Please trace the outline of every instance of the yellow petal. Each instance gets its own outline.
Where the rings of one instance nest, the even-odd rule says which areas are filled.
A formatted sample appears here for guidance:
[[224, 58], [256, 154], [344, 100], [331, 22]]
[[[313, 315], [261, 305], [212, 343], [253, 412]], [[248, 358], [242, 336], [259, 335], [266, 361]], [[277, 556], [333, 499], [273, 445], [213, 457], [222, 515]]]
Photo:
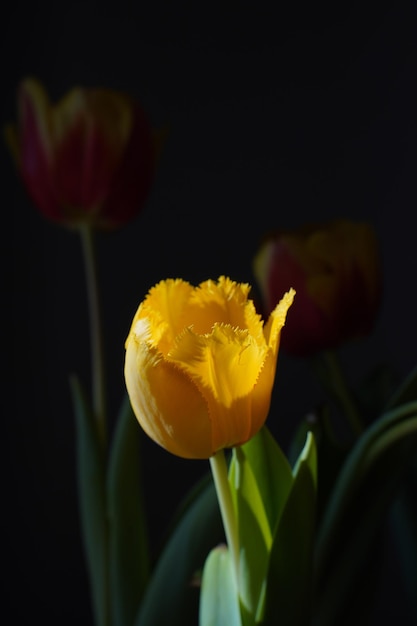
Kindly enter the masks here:
[[[255, 417], [253, 413], [253, 390], [245, 396], [235, 399], [230, 407], [225, 407], [217, 402], [213, 398], [209, 403], [209, 408], [212, 425], [212, 439], [214, 451], [215, 452], [221, 449], [228, 448], [240, 445], [246, 442], [256, 433], [266, 420], [267, 412], [262, 415], [259, 414]], [[253, 426], [256, 422], [260, 425], [256, 428]]]
[[174, 345], [176, 336], [181, 333], [186, 325], [185, 319], [186, 309], [188, 305], [194, 288], [186, 281], [179, 279], [169, 279], [161, 281], [151, 289], [136, 313], [132, 326], [133, 328], [138, 318], [147, 318], [151, 324], [152, 332], [149, 340], [156, 346], [162, 354], [166, 354]]
[[250, 287], [247, 283], [237, 283], [229, 278], [222, 276], [216, 281], [210, 280], [202, 282], [193, 292], [188, 306], [184, 320], [184, 326], [192, 325], [195, 332], [201, 334], [209, 333], [215, 323], [222, 324], [229, 324], [236, 327], [242, 328], [246, 328], [245, 313], [245, 308]]
[[257, 381], [251, 396], [251, 416], [252, 414], [251, 429], [248, 439], [258, 432], [263, 425], [268, 416], [271, 402], [271, 391], [274, 384], [277, 361], [277, 354], [271, 350], [268, 353]]
[[181, 368], [186, 371], [202, 390], [203, 395], [207, 397], [212, 396], [215, 401], [225, 407], [230, 407], [235, 400], [245, 396], [251, 392], [256, 382], [266, 354], [267, 348], [265, 343], [260, 347], [246, 330], [233, 329], [230, 325], [215, 325], [211, 334], [202, 336], [194, 333], [189, 330], [180, 337], [175, 348], [168, 354], [169, 358], [180, 364]]
[[290, 291], [285, 294], [270, 315], [264, 330], [266, 341], [271, 348], [274, 354], [278, 354], [280, 335], [281, 331], [284, 326], [288, 310], [294, 300], [295, 294], [295, 290], [290, 288]]
[[253, 301], [249, 300], [246, 304], [244, 311], [245, 326], [248, 330], [250, 334], [259, 345], [265, 344], [264, 327], [264, 322], [260, 314], [257, 313], [255, 305]]
[[132, 334], [127, 344], [125, 367], [125, 380], [132, 407], [141, 426], [151, 439], [175, 455], [186, 458], [209, 458], [213, 453], [211, 425], [207, 405], [195, 386], [186, 375], [172, 363], [165, 361], [156, 349], [146, 343], [137, 341]]

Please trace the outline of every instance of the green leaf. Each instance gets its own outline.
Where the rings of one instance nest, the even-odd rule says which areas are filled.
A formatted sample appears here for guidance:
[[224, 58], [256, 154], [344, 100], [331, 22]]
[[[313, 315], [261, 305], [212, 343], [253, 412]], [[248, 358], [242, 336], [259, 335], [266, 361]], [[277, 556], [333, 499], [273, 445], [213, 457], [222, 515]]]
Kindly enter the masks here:
[[307, 432], [305, 445], [294, 465], [293, 473], [296, 480], [299, 473], [303, 472], [306, 466], [308, 469], [314, 484], [315, 491], [317, 488], [317, 453], [314, 436], [311, 432]]
[[254, 475], [272, 533], [273, 532], [285, 503], [293, 481], [291, 467], [284, 453], [266, 426], [264, 426], [254, 437], [241, 447]]
[[224, 531], [215, 489], [210, 473], [197, 486], [193, 492], [187, 499], [186, 507], [181, 506], [182, 514], [159, 557], [148, 584], [135, 622], [135, 626], [185, 626], [189, 624], [193, 626], [197, 623], [199, 606], [200, 590], [199, 582], [196, 576], [202, 571], [208, 554], [215, 546], [224, 541]]
[[269, 431], [264, 427], [254, 438], [239, 448], [235, 448], [229, 470], [229, 479], [238, 520], [240, 549], [239, 590], [245, 624], [254, 623], [258, 620], [263, 603], [266, 576], [273, 533], [293, 482], [293, 477], [288, 461]]
[[313, 434], [317, 453], [317, 473], [319, 477], [319, 487], [317, 495], [317, 505], [316, 518], [319, 523], [322, 513], [326, 506], [329, 495], [331, 492], [338, 474], [349, 450], [349, 446], [338, 441], [333, 427], [330, 418], [328, 407], [324, 405], [314, 411], [301, 421], [294, 435], [289, 448], [288, 457], [291, 464], [295, 465], [305, 443], [309, 431]]
[[416, 593], [417, 575], [417, 501], [416, 497], [417, 491], [417, 455], [416, 455], [410, 471], [405, 478], [402, 485], [399, 493], [391, 509], [390, 516], [390, 522], [402, 570], [405, 589], [409, 599], [410, 609], [415, 618], [415, 623], [417, 623], [417, 597]]
[[110, 571], [112, 622], [113, 626], [122, 626], [133, 625], [149, 575], [149, 557], [147, 525], [144, 503], [140, 442], [140, 428], [133, 413], [128, 396], [125, 397], [117, 421], [109, 459], [107, 482], [107, 494], [110, 535], [109, 547], [110, 553]]
[[356, 624], [366, 624], [371, 595], [370, 582], [376, 577], [375, 560], [378, 555], [378, 538], [390, 506], [417, 451], [417, 402], [411, 402], [386, 413], [369, 427], [355, 444], [342, 468], [320, 525], [316, 550], [316, 595], [314, 623], [321, 626]]
[[[251, 515], [256, 521], [261, 537], [269, 549], [272, 538], [270, 523], [266, 513], [266, 504], [263, 500], [259, 487], [248, 458], [242, 448], [234, 448], [232, 460], [229, 470], [229, 483], [231, 484], [232, 494], [235, 504], [239, 521], [241, 521], [240, 507], [246, 502], [247, 513]], [[244, 530], [244, 524], [241, 530]]]
[[206, 560], [203, 572], [201, 598], [199, 617], [199, 626], [242, 626], [240, 614], [239, 602], [232, 560], [229, 552], [226, 546], [219, 546], [212, 550]]
[[78, 380], [75, 376], [70, 379], [76, 422], [77, 448], [77, 467], [78, 489], [81, 529], [90, 581], [95, 622], [97, 626], [106, 626], [109, 620], [108, 557], [108, 537], [105, 484], [105, 466], [104, 455], [95, 418]]
[[272, 536], [271, 531], [259, 490], [249, 462], [242, 449], [235, 447], [229, 470], [229, 480], [232, 486], [232, 491], [238, 523], [238, 529], [240, 549], [239, 554], [239, 576], [238, 583], [240, 598], [246, 618], [245, 623], [254, 623], [262, 595], [266, 573]]
[[[417, 454], [411, 468], [404, 481], [400, 492], [392, 508], [391, 515], [391, 522], [403, 572], [405, 585], [410, 601], [410, 606], [417, 621], [417, 599], [415, 591], [417, 578], [417, 506], [416, 502], [417, 484]], [[394, 407], [406, 402], [417, 400], [417, 365], [397, 390], [390, 400], [388, 408]]]
[[312, 433], [308, 433], [305, 445], [294, 468], [294, 481], [276, 529], [271, 550], [267, 581], [263, 624], [274, 626], [278, 623], [282, 626], [303, 626], [309, 624], [311, 615], [312, 577], [313, 552], [315, 532], [317, 465], [315, 440]]

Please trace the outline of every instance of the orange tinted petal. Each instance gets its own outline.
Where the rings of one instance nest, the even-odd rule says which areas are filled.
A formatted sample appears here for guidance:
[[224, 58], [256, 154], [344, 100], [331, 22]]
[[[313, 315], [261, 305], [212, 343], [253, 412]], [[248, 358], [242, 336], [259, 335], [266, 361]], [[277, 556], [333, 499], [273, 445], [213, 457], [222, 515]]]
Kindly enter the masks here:
[[151, 439], [175, 455], [186, 458], [208, 458], [213, 454], [211, 426], [207, 405], [195, 386], [186, 375], [173, 364], [164, 360], [156, 349], [143, 342], [137, 343], [132, 336], [127, 345], [125, 371], [126, 384], [133, 410], [140, 424]]

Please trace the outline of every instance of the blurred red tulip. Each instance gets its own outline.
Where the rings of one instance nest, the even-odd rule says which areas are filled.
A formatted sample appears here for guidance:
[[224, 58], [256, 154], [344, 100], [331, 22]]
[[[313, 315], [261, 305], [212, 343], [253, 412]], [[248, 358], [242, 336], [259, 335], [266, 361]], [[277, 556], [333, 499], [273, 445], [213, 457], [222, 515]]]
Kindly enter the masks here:
[[110, 229], [120, 226], [133, 219], [143, 207], [149, 193], [154, 176], [156, 152], [151, 128], [141, 106], [126, 94], [110, 90], [73, 88], [55, 106], [51, 104], [43, 87], [36, 79], [28, 78], [21, 82], [18, 91], [18, 124], [6, 127], [6, 138], [15, 158], [18, 170], [29, 194], [40, 212], [48, 219], [72, 227], [84, 222], [96, 228]]
[[282, 348], [288, 353], [299, 356], [308, 356], [323, 350], [333, 349], [349, 339], [366, 335], [372, 330], [380, 305], [382, 286], [381, 266], [376, 236], [370, 225], [340, 219], [321, 224], [307, 226], [298, 230], [273, 233], [265, 237], [254, 258], [254, 274], [260, 290], [265, 315], [274, 308], [291, 286], [296, 290], [297, 296], [287, 318], [285, 330], [281, 339]]

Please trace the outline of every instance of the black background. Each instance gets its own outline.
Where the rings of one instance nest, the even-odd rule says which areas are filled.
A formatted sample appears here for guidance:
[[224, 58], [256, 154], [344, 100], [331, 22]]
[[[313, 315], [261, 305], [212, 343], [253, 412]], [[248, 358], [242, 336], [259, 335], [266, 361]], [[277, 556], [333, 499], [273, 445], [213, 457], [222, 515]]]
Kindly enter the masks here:
[[[155, 127], [170, 127], [152, 192], [141, 215], [129, 226], [115, 233], [98, 235], [98, 245], [111, 413], [114, 417], [125, 391], [123, 376], [124, 341], [137, 306], [154, 282], [176, 275], [195, 283], [222, 274], [253, 283], [252, 260], [262, 235], [271, 229], [339, 216], [372, 221], [381, 242], [384, 272], [384, 299], [374, 333], [362, 343], [344, 347], [341, 355], [354, 382], [379, 361], [389, 362], [403, 378], [416, 363], [416, 247], [415, 243], [417, 114], [416, 83], [416, 5], [411, 2], [393, 3], [387, 8], [352, 2], [340, 6], [250, 3], [227, 0], [217, 5], [186, 2], [122, 2], [115, 3], [75, 2], [64, 4], [13, 2], [3, 16], [2, 43], [2, 124], [16, 120], [15, 90], [20, 79], [31, 74], [42, 81], [54, 101], [76, 84], [122, 89], [140, 98]], [[43, 220], [26, 196], [7, 150], [2, 144], [4, 302], [3, 345], [12, 347], [3, 360], [3, 381], [4, 538], [9, 559], [5, 571], [6, 605], [12, 612], [11, 623], [91, 624], [87, 579], [79, 536], [74, 467], [75, 439], [67, 375], [75, 370], [86, 385], [90, 384], [88, 322], [80, 242], [75, 234]], [[144, 459], [149, 516], [155, 546], [181, 496], [207, 468], [207, 463], [177, 459], [146, 440]], [[321, 395], [306, 363], [281, 353], [269, 424], [284, 448], [298, 420], [313, 407]], [[400, 589], [394, 558], [375, 616], [375, 622], [410, 624]]]

